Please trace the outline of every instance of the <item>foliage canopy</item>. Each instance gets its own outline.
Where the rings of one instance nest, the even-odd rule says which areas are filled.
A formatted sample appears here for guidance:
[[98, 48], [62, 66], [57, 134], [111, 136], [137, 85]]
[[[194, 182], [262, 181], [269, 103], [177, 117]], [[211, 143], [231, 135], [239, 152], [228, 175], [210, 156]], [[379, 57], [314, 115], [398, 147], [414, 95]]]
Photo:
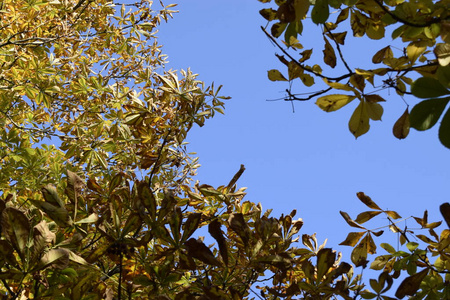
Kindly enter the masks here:
[[[151, 1], [120, 5], [107, 1], [78, 1], [4, 0], [0, 8], [0, 107], [1, 121], [0, 158], [0, 296], [11, 299], [249, 299], [252, 289], [260, 288], [259, 293], [252, 295], [263, 299], [327, 299], [339, 296], [345, 299], [364, 298], [390, 299], [385, 294], [400, 274], [408, 274], [396, 292], [396, 297], [415, 294], [418, 299], [428, 296], [444, 298], [449, 296], [448, 283], [450, 231], [444, 229], [439, 236], [434, 230], [440, 223], [428, 222], [427, 214], [415, 219], [428, 234], [417, 234], [409, 229], [402, 229], [393, 221], [400, 218], [397, 212], [383, 210], [362, 192], [357, 195], [361, 202], [370, 208], [353, 219], [345, 212], [341, 213], [347, 223], [359, 231], [350, 233], [343, 243], [354, 248], [350, 263], [342, 262], [337, 252], [318, 242], [314, 235], [298, 234], [304, 222], [294, 219], [296, 211], [276, 218], [258, 204], [244, 200], [244, 189], [238, 189], [235, 184], [244, 171], [243, 165], [227, 185], [217, 187], [191, 182], [198, 166], [197, 159], [186, 151], [185, 137], [194, 124], [202, 126], [207, 119], [222, 111], [224, 97], [218, 95], [220, 88], [206, 87], [191, 71], [165, 71], [165, 58], [156, 37], [158, 25], [172, 17], [174, 4], [155, 9]], [[374, 238], [383, 234], [381, 230], [373, 231], [361, 225], [379, 215], [386, 215], [391, 230], [400, 233], [400, 242], [407, 245], [406, 251], [384, 244], [379, 245], [389, 253], [376, 257], [370, 267], [382, 273], [366, 287], [355, 270], [366, 267], [368, 254], [375, 254], [377, 249]], [[414, 235], [425, 245], [408, 241]], [[450, 216], [449, 207], [443, 206], [444, 216]]]
[[[275, 69], [268, 71], [268, 78], [273, 81], [292, 81], [298, 78], [301, 84], [314, 90], [307, 96], [287, 90], [287, 101], [305, 101], [316, 98], [316, 106], [327, 112], [336, 111], [357, 99], [358, 103], [349, 120], [349, 130], [356, 138], [368, 132], [370, 128], [370, 120], [374, 121], [381, 120], [383, 113], [382, 103], [386, 101], [380, 92], [385, 89], [392, 89], [403, 98], [406, 105], [404, 112], [393, 126], [393, 135], [400, 139], [406, 138], [411, 127], [420, 131], [429, 129], [434, 126], [443, 115], [439, 131], [439, 139], [444, 146], [450, 149], [450, 109], [445, 110], [450, 98], [450, 5], [448, 1], [414, 0], [279, 0], [272, 7], [260, 9], [260, 14], [271, 24], [269, 32], [262, 28], [269, 38], [276, 44], [283, 54], [276, 56], [287, 69], [288, 77]], [[350, 47], [357, 43], [364, 43], [364, 39], [380, 40], [381, 49], [367, 49], [361, 56], [366, 59], [365, 65], [354, 67], [354, 56], [346, 55], [345, 43], [349, 40], [347, 33], [353, 34]], [[314, 40], [314, 44], [306, 46], [301, 38], [304, 28], [310, 21], [320, 26], [322, 38]], [[323, 54], [320, 63], [313, 64], [320, 59], [314, 57], [320, 48]], [[323, 40], [323, 45], [317, 45], [317, 40]], [[409, 110], [410, 96], [413, 108]], [[415, 97], [425, 99], [418, 103]], [[272, 1], [260, 0], [265, 3]], [[387, 40], [390, 34], [392, 40]]]

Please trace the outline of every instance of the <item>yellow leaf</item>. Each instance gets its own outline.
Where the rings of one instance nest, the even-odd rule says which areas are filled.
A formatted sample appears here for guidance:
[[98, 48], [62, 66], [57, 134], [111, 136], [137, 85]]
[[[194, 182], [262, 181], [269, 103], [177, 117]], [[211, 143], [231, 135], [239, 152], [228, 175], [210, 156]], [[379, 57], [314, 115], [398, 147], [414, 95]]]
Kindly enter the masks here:
[[278, 70], [274, 69], [268, 71], [268, 76], [269, 80], [274, 81], [288, 81]]
[[335, 94], [331, 94], [333, 95], [329, 95], [323, 96], [317, 99], [316, 104], [317, 105], [323, 110], [327, 112], [335, 111], [341, 108], [349, 103], [357, 97], [352, 95]]
[[361, 238], [365, 233], [366, 232], [350, 232], [347, 236], [345, 240], [338, 245], [340, 245], [355, 246]]
[[416, 42], [411, 42], [406, 48], [406, 53], [411, 63], [414, 63], [425, 50], [426, 50], [427, 46], [425, 41], [414, 41]]
[[393, 57], [393, 53], [390, 47], [391, 46], [388, 46], [381, 49], [373, 56], [372, 61], [374, 64], [380, 63], [386, 58], [391, 58]]
[[369, 127], [370, 129], [369, 120], [369, 115], [367, 110], [367, 106], [365, 102], [366, 101], [361, 101], [353, 113], [349, 121], [349, 129], [353, 135], [357, 138], [362, 135], [369, 131]]
[[343, 84], [338, 82], [331, 82], [326, 79], [324, 79], [324, 81], [326, 84], [334, 89], [344, 90], [347, 91], [351, 91], [356, 92], [356, 90], [351, 86], [347, 84]]

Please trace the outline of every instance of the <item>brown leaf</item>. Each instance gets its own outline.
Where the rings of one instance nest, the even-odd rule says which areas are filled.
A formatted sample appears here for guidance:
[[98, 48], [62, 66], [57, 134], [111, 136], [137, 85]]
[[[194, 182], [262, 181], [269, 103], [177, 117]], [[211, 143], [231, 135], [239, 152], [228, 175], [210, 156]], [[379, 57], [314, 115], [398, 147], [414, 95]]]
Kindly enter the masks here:
[[295, 21], [296, 19], [295, 9], [293, 5], [292, 1], [288, 1], [279, 6], [279, 7], [277, 11], [277, 16], [281, 23], [290, 23]]
[[342, 242], [339, 245], [355, 246], [361, 238], [365, 233], [366, 232], [350, 232], [347, 236], [347, 238]]
[[379, 210], [381, 210], [381, 208], [368, 196], [363, 192], [358, 192], [357, 195], [358, 199], [362, 202], [367, 206], [372, 209]]
[[188, 239], [197, 229], [200, 223], [202, 215], [201, 213], [193, 213], [188, 216], [188, 217], [186, 221], [183, 225], [183, 232], [182, 241], [184, 241]]
[[367, 102], [371, 103], [386, 102], [386, 100], [380, 96], [375, 94], [369, 94], [371, 95], [366, 95], [364, 96]]
[[347, 223], [352, 227], [363, 229], [365, 229], [365, 228], [361, 226], [353, 220], [350, 217], [346, 212], [340, 211], [340, 213]]
[[250, 230], [242, 214], [240, 213], [235, 213], [231, 215], [230, 216], [228, 222], [231, 229], [236, 232], [246, 246], [248, 245], [248, 242], [250, 238]]
[[375, 64], [381, 63], [385, 58], [391, 58], [393, 57], [393, 53], [389, 45], [388, 47], [383, 48], [380, 50], [373, 56], [372, 61]]
[[365, 85], [365, 80], [363, 76], [358, 74], [355, 74], [350, 77], [350, 83], [355, 87], [362, 92], [364, 91]]
[[393, 211], [385, 211], [386, 214], [390, 217], [394, 219], [400, 219], [401, 217], [397, 212]]
[[403, 139], [407, 137], [409, 133], [410, 129], [409, 112], [407, 107], [405, 111], [402, 115], [396, 122], [393, 127], [393, 134], [396, 138], [401, 139]]
[[359, 214], [355, 220], [356, 223], [362, 224], [368, 221], [374, 217], [380, 214], [382, 212], [380, 211], [367, 211]]
[[412, 296], [416, 293], [419, 288], [421, 283], [425, 277], [428, 273], [428, 269], [425, 269], [420, 272], [408, 277], [404, 279], [398, 288], [395, 294], [396, 297], [401, 299], [402, 298], [406, 296]]
[[449, 228], [450, 228], [450, 203], [446, 202], [448, 203], [443, 203], [440, 207], [440, 211]]
[[192, 238], [190, 238], [185, 244], [186, 247], [189, 255], [207, 264], [217, 266], [221, 266], [220, 262], [216, 259], [211, 251], [202, 241]]
[[335, 52], [333, 48], [329, 42], [327, 38], [324, 37], [325, 45], [325, 49], [323, 50], [324, 58], [324, 62], [331, 67], [334, 68], [336, 65], [337, 59], [336, 61], [336, 56]]
[[217, 242], [219, 247], [219, 251], [222, 258], [226, 266], [227, 264], [228, 266], [228, 254], [226, 240], [224, 236], [223, 235], [221, 228], [221, 223], [216, 219], [215, 218], [208, 226], [208, 230], [211, 235]]

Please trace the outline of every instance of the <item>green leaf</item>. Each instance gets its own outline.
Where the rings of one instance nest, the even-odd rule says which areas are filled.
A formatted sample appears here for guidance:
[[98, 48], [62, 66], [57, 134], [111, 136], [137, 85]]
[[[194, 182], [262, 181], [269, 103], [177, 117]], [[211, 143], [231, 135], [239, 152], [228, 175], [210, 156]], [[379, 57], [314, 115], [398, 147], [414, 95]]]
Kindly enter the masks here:
[[406, 246], [411, 252], [415, 250], [419, 245], [418, 243], [414, 242], [408, 242], [406, 245]]
[[316, 104], [317, 105], [323, 110], [327, 112], [335, 111], [341, 108], [346, 105], [352, 101], [357, 97], [352, 95], [336, 94], [332, 94], [330, 95], [322, 96], [317, 99]]
[[274, 69], [268, 71], [268, 76], [269, 80], [274, 81], [288, 81], [278, 70]]
[[322, 24], [326, 22], [329, 16], [329, 11], [328, 0], [316, 0], [316, 1], [313, 7], [311, 14], [312, 21], [316, 24]]
[[450, 97], [445, 98], [440, 98], [425, 100], [415, 105], [411, 111], [409, 119], [410, 119], [411, 128], [412, 127], [420, 131], [427, 130], [433, 127], [439, 119], [441, 115], [450, 100]]
[[440, 125], [439, 132], [439, 139], [444, 146], [448, 148], [450, 148], [450, 109], [448, 109], [443, 118]]
[[336, 257], [336, 253], [330, 248], [321, 248], [317, 254], [317, 282], [320, 282], [325, 274], [327, 274], [328, 270], [332, 267], [335, 262]]
[[411, 91], [413, 95], [419, 98], [430, 98], [439, 97], [450, 93], [438, 80], [430, 77], [422, 77], [415, 80], [411, 86]]

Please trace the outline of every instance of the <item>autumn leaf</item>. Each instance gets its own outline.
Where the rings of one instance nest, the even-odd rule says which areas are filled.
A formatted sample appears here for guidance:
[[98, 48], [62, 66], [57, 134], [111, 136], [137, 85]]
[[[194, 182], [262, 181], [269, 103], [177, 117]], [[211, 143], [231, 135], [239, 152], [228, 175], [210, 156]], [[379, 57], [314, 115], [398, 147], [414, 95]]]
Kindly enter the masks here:
[[409, 133], [410, 129], [410, 124], [408, 107], [405, 111], [396, 122], [393, 127], [393, 134], [396, 138], [401, 139], [403, 139], [407, 137]]
[[268, 78], [272, 81], [287, 81], [287, 79], [277, 70], [273, 69], [268, 71]]
[[316, 102], [316, 106], [317, 105], [323, 110], [327, 112], [335, 111], [343, 107], [352, 101], [356, 98], [356, 96], [339, 94], [334, 94], [330, 95], [324, 96], [318, 98]]
[[186, 247], [189, 255], [207, 264], [217, 266], [221, 266], [220, 262], [216, 259], [210, 249], [202, 242], [196, 239], [192, 238], [190, 238], [185, 244]]
[[352, 134], [357, 138], [362, 135], [366, 133], [367, 133], [370, 128], [369, 121], [369, 115], [367, 107], [367, 103], [364, 102], [366, 101], [360, 101], [359, 105], [357, 107], [353, 113], [349, 121], [349, 129]]
[[362, 202], [367, 206], [372, 209], [378, 210], [382, 210], [381, 209], [369, 196], [365, 195], [365, 193], [361, 192], [359, 192], [355, 195], [357, 195], [358, 199]]

